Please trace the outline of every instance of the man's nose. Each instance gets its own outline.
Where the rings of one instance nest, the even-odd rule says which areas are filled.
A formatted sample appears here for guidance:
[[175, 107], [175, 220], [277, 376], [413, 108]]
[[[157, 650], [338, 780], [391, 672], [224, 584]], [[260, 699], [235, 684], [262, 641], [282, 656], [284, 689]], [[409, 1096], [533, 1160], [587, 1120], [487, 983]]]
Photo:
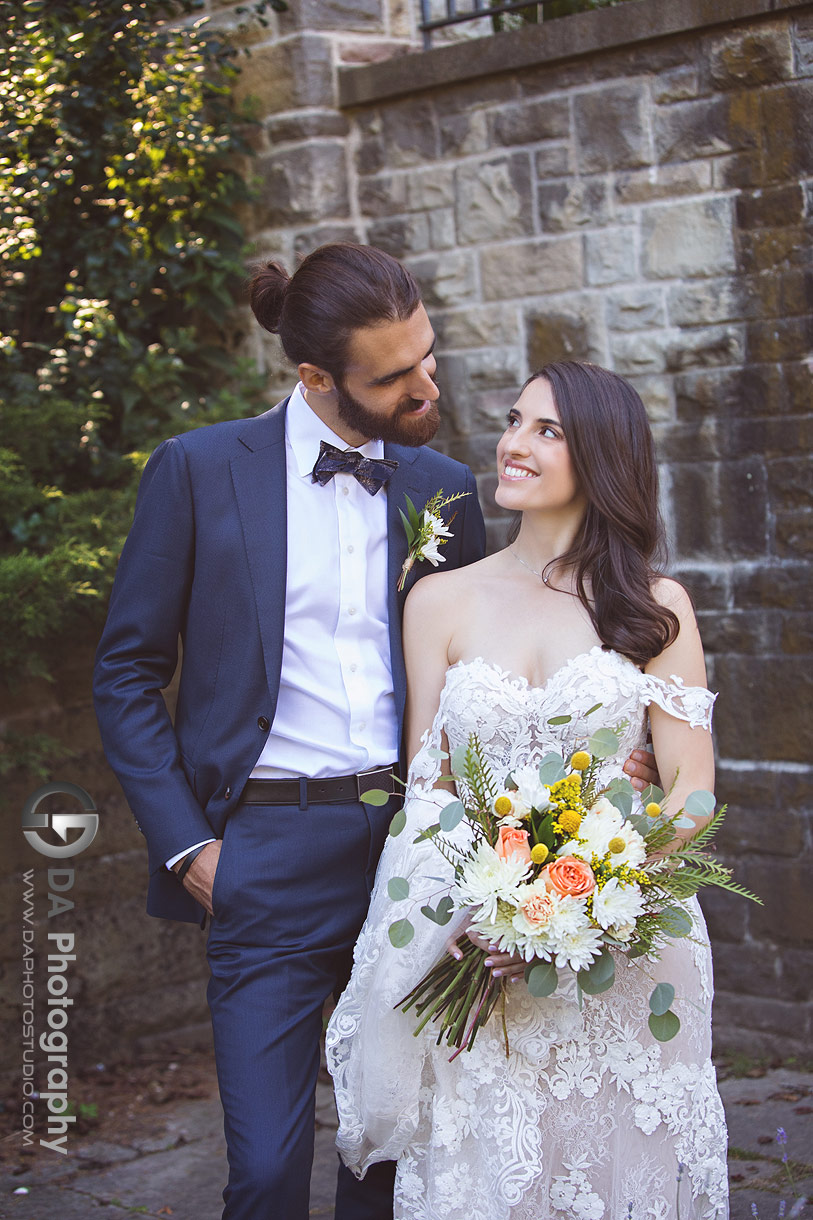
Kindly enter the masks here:
[[435, 401], [440, 397], [440, 392], [434, 380], [434, 375], [437, 367], [434, 357], [430, 355], [417, 370], [414, 385], [409, 389], [413, 397]]

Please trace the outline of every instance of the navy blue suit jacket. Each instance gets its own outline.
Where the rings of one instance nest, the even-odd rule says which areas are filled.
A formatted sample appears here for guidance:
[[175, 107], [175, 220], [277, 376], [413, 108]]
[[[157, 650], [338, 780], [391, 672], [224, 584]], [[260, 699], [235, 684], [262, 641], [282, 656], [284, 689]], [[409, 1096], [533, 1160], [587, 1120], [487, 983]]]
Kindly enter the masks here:
[[[286, 575], [286, 468], [284, 424], [287, 399], [259, 417], [208, 426], [162, 443], [149, 459], [140, 486], [133, 525], [121, 557], [94, 671], [94, 696], [104, 749], [148, 844], [150, 881], [147, 910], [153, 915], [198, 922], [204, 913], [164, 862], [205, 837], [219, 837], [263, 746], [276, 709], [282, 658]], [[447, 567], [459, 567], [483, 556], [484, 528], [474, 478], [468, 468], [432, 450], [387, 445], [384, 453], [400, 463], [388, 486], [388, 592], [392, 671], [400, 725], [404, 714], [405, 679], [400, 627], [403, 597], [395, 589], [408, 544], [398, 512], [407, 493], [419, 509], [439, 489], [472, 493], [459, 503], [452, 537], [444, 548]], [[182, 666], [174, 727], [160, 692], [169, 683], [178, 663], [179, 639], [182, 643]], [[412, 580], [429, 568], [417, 564]]]

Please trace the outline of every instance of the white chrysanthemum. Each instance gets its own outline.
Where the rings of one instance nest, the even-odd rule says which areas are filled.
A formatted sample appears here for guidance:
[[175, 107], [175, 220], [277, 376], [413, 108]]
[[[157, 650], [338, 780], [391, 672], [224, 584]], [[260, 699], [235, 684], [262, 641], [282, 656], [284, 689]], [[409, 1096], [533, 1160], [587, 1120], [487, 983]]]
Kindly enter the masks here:
[[614, 866], [627, 865], [633, 868], [637, 868], [644, 862], [647, 853], [645, 841], [638, 831], [626, 820], [622, 820], [620, 827], [616, 830], [610, 841], [617, 839], [623, 840], [624, 848], [621, 852], [611, 851], [610, 863]]
[[517, 786], [517, 794], [527, 806], [541, 812], [549, 808], [551, 804], [549, 787], [540, 781], [538, 767], [530, 764], [513, 770], [512, 777]]
[[530, 812], [530, 807], [523, 799], [520, 793], [512, 790], [502, 789], [492, 803], [492, 809], [498, 819], [498, 824], [514, 828], [521, 828], [522, 820], [527, 817]]
[[514, 906], [504, 901], [498, 901], [492, 918], [487, 917], [480, 909], [473, 917], [470, 926], [472, 930], [476, 931], [489, 938], [490, 942], [496, 944], [501, 952], [512, 953], [517, 949], [517, 937], [512, 921], [514, 913]]
[[425, 518], [427, 526], [431, 528], [431, 534], [433, 538], [438, 537], [449, 538], [453, 537], [451, 529], [447, 527], [442, 518], [435, 514], [427, 512]]
[[590, 921], [586, 911], [587, 900], [583, 897], [577, 897], [569, 895], [563, 896], [558, 895], [555, 891], [551, 891], [551, 896], [554, 901], [554, 910], [550, 926], [550, 937], [555, 944], [586, 926], [590, 926]]
[[531, 866], [512, 855], [506, 860], [501, 859], [488, 843], [481, 841], [474, 855], [464, 863], [462, 876], [455, 886], [452, 894], [456, 905], [482, 907], [480, 918], [484, 917], [493, 922], [496, 916], [498, 899], [514, 903], [516, 888], [525, 877]]
[[559, 967], [567, 965], [574, 971], [586, 969], [601, 952], [603, 945], [601, 929], [594, 927], [586, 920], [583, 925], [566, 935], [557, 938], [555, 964]]
[[558, 855], [572, 854], [589, 861], [594, 854], [600, 857], [607, 853], [609, 841], [620, 832], [624, 820], [622, 814], [605, 798], [599, 798], [593, 806], [582, 819], [578, 832], [578, 840], [572, 840], [561, 847], [558, 851]]
[[624, 885], [617, 878], [612, 877], [593, 893], [593, 915], [595, 920], [602, 928], [623, 939], [628, 939], [627, 927], [634, 926], [634, 922], [644, 909], [643, 897], [639, 887], [633, 883]]

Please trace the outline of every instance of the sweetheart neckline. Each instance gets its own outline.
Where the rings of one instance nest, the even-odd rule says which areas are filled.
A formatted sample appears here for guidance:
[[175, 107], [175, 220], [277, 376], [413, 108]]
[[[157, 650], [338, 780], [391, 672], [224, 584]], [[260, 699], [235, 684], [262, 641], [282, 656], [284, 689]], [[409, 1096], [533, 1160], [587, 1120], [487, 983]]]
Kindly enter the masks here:
[[513, 673], [495, 662], [487, 660], [480, 655], [466, 660], [462, 659], [447, 667], [447, 675], [456, 669], [467, 668], [479, 663], [497, 674], [501, 679], [521, 686], [529, 691], [546, 692], [557, 677], [566, 672], [579, 661], [598, 653], [618, 658], [640, 675], [644, 673], [632, 660], [614, 649], [606, 649], [602, 644], [596, 644], [588, 650], [575, 654], [551, 673], [543, 684], [534, 684], [523, 675]]

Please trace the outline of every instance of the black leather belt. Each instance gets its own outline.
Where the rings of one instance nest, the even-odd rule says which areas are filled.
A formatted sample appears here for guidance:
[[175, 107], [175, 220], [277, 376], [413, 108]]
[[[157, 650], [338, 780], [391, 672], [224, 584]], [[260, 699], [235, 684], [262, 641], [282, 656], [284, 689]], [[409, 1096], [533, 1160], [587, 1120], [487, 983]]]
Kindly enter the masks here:
[[355, 802], [370, 789], [377, 788], [393, 793], [395, 786], [392, 774], [397, 774], [397, 763], [387, 766], [348, 776], [317, 778], [249, 779], [244, 787], [241, 799], [242, 803], [266, 805], [299, 805], [305, 808], [308, 804], [338, 802]]

